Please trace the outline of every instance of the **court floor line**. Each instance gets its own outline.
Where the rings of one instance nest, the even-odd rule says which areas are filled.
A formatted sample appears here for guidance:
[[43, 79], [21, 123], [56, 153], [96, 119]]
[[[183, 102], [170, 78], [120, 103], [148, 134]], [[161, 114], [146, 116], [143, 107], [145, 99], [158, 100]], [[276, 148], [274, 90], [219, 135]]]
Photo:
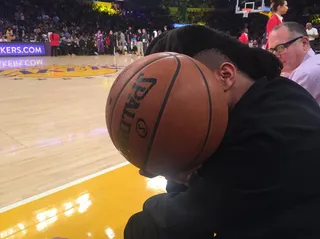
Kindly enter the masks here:
[[7, 206], [0, 208], [0, 214], [13, 209], [29, 203], [34, 201], [40, 199], [58, 192], [68, 188], [79, 184], [89, 180], [120, 168], [125, 166], [129, 164], [129, 162], [124, 162], [111, 167], [105, 169], [96, 173], [92, 174], [74, 181], [55, 188], [39, 194], [25, 199]]
[[14, 138], [10, 135], [0, 128], [0, 132], [4, 134], [8, 137], [16, 142], [25, 148], [28, 148], [26, 146], [16, 139]]

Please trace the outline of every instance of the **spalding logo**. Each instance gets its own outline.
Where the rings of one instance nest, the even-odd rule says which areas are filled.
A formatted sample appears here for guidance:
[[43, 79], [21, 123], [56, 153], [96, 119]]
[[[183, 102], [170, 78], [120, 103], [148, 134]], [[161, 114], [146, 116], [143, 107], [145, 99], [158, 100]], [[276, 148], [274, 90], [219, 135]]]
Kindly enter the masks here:
[[[119, 141], [120, 145], [119, 149], [127, 156], [129, 148], [129, 142], [131, 127], [134, 122], [135, 117], [136, 113], [140, 106], [140, 102], [145, 98], [148, 93], [157, 83], [157, 79], [153, 78], [145, 78], [143, 73], [140, 73], [137, 79], [132, 88], [133, 92], [128, 95], [127, 101], [124, 107], [118, 133]], [[139, 136], [143, 138], [147, 136], [147, 125], [143, 119], [138, 119], [136, 126], [136, 131]]]
[[148, 133], [148, 129], [146, 123], [143, 119], [138, 119], [136, 125], [136, 131], [138, 135], [142, 138], [145, 138], [146, 137]]

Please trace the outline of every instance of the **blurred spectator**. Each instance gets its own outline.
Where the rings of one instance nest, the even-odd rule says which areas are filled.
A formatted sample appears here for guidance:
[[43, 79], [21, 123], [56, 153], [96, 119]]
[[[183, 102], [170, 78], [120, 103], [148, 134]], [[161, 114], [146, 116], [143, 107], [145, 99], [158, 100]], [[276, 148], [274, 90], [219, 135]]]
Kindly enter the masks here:
[[60, 36], [54, 31], [53, 30], [49, 37], [50, 41], [51, 49], [51, 54], [52, 58], [53, 56], [57, 57], [58, 55], [58, 48], [60, 44]]
[[249, 44], [248, 28], [245, 28], [242, 33], [238, 39], [239, 41], [245, 44]]
[[316, 41], [318, 38], [319, 37], [318, 30], [312, 26], [312, 23], [307, 23], [306, 26], [306, 31], [308, 35], [309, 40], [311, 48], [314, 50], [315, 50], [316, 46]]

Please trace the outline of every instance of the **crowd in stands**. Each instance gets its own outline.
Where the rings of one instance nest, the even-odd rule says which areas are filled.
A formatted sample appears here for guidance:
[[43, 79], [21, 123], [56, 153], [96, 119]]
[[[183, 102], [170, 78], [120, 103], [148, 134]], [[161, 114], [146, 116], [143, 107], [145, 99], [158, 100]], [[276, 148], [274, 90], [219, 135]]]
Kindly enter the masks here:
[[[100, 54], [117, 54], [134, 53], [143, 55], [145, 49], [149, 42], [157, 35], [166, 30], [166, 25], [170, 27], [172, 23], [167, 15], [159, 9], [155, 11], [139, 12], [125, 11], [120, 15], [116, 15], [112, 16], [94, 11], [87, 0], [57, 0], [53, 1], [31, 0], [2, 0], [0, 11], [0, 42], [20, 41], [25, 42], [41, 42], [52, 41], [53, 32], [57, 34], [59, 39], [58, 48], [54, 51], [53, 55], [77, 55]], [[241, 15], [236, 15], [226, 11], [215, 11], [208, 19], [209, 26], [230, 34], [236, 37], [241, 36], [244, 23], [250, 29], [248, 41], [250, 46], [254, 47], [261, 46], [266, 23], [268, 18], [259, 14], [250, 14], [249, 20], [243, 19]], [[291, 16], [287, 14], [285, 18], [290, 20]], [[56, 47], [58, 43], [53, 43], [52, 46]], [[296, 9], [291, 10], [291, 15]]]
[[[163, 21], [153, 18], [151, 22], [153, 12], [149, 15], [133, 12], [125, 12], [121, 15], [110, 16], [105, 14], [101, 14], [92, 10], [91, 5], [86, 2], [81, 2], [69, 0], [45, 1], [38, 1], [36, 5], [27, 0], [5, 0], [0, 9], [0, 42], [9, 42], [13, 41], [28, 42], [42, 42], [51, 41], [50, 37], [54, 31], [59, 37], [59, 43], [58, 54], [62, 55], [73, 54], [79, 55], [96, 54], [114, 54], [118, 52], [121, 54], [134, 52], [142, 55], [148, 43], [157, 35], [166, 29]], [[133, 25], [133, 28], [127, 27]]]

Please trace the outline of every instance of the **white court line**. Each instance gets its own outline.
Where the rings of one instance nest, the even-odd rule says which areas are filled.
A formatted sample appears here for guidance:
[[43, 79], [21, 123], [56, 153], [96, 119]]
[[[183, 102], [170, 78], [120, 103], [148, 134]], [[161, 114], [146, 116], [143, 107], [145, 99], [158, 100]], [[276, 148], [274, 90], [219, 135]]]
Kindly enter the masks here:
[[125, 162], [108, 168], [101, 171], [82, 178], [58, 187], [39, 194], [20, 201], [4, 207], [0, 209], [0, 213], [4, 213], [5, 212], [21, 206], [42, 198], [53, 194], [68, 188], [79, 184], [104, 174], [125, 166], [129, 164], [129, 162]]

